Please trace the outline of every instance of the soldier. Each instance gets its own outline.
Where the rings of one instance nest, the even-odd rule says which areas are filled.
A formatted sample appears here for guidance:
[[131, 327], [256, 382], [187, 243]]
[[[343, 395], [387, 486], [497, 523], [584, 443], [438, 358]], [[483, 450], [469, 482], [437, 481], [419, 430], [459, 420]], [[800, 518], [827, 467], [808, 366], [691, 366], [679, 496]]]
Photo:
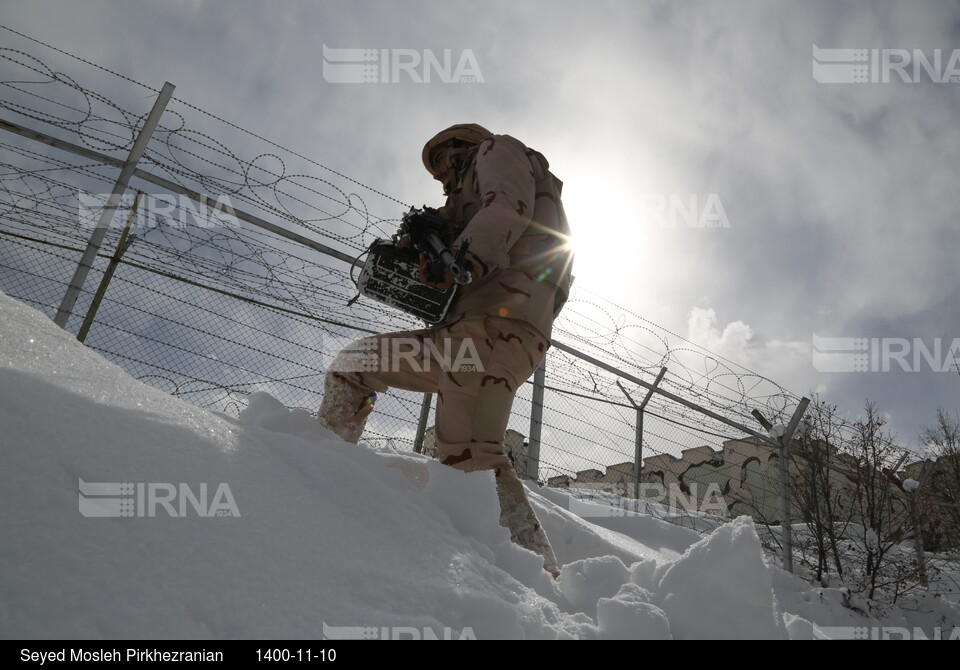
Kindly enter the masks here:
[[[501, 524], [510, 529], [512, 541], [543, 556], [545, 569], [556, 578], [560, 574], [554, 553], [502, 445], [515, 393], [534, 372], [545, 356], [554, 320], [569, 295], [572, 260], [568, 226], [560, 199], [562, 183], [549, 171], [547, 159], [509, 135], [495, 135], [475, 124], [459, 124], [444, 130], [427, 142], [422, 153], [424, 166], [443, 186], [448, 201], [438, 212], [449, 223], [445, 242], [455, 251], [464, 240], [471, 240], [464, 262], [474, 278], [470, 284], [460, 286], [444, 322], [422, 330], [391, 333], [365, 338], [344, 350], [376, 352], [380, 364], [351, 370], [342, 353], [327, 372], [318, 421], [347, 441], [357, 443], [378, 394], [390, 387], [438, 394], [435, 435], [441, 462], [464, 471], [493, 470], [501, 507]], [[473, 364], [455, 369], [429, 360], [430, 351], [462, 351], [468, 345]], [[392, 360], [384, 360], [399, 342], [418, 344]], [[450, 286], [453, 280], [448, 274], [440, 286]]]

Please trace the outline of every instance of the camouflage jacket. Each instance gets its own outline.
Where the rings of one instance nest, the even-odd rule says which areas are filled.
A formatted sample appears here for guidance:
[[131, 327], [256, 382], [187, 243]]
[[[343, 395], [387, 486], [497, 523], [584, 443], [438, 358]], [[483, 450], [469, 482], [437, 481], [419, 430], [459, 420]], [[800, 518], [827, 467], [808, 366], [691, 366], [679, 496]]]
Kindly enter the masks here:
[[572, 278], [573, 253], [569, 243], [570, 230], [561, 201], [562, 182], [553, 175], [544, 156], [507, 135], [490, 135], [468, 153], [457, 184], [440, 213], [451, 222], [454, 249], [465, 239], [471, 240], [466, 258], [475, 279], [469, 285], [461, 286], [447, 317], [448, 321], [476, 314], [521, 320], [531, 324], [547, 338], [551, 336], [552, 324], [567, 298]]

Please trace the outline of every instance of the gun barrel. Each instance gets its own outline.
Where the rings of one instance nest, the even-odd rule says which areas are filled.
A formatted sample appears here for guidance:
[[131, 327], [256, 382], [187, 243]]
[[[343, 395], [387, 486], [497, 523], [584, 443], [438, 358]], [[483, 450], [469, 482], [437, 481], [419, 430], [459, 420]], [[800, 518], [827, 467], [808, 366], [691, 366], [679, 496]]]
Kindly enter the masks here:
[[[408, 235], [415, 248], [450, 273], [458, 285], [469, 284], [472, 280], [472, 274], [462, 265], [463, 257], [469, 244], [468, 240], [463, 242], [456, 257], [441, 239], [439, 231], [443, 229], [445, 222], [427, 207], [419, 210], [413, 208], [403, 216], [400, 234]], [[437, 277], [433, 280], [439, 281], [441, 277]], [[429, 274], [433, 274], [436, 270], [431, 270]]]
[[435, 257], [439, 260], [443, 267], [453, 276], [456, 283], [462, 285], [470, 283], [472, 279], [471, 273], [462, 266], [458, 260], [442, 241], [436, 233], [432, 231], [428, 231], [425, 235], [425, 241]]
[[448, 268], [456, 283], [460, 285], [468, 284], [472, 281], [472, 277], [471, 273], [459, 264], [455, 262], [448, 266]]

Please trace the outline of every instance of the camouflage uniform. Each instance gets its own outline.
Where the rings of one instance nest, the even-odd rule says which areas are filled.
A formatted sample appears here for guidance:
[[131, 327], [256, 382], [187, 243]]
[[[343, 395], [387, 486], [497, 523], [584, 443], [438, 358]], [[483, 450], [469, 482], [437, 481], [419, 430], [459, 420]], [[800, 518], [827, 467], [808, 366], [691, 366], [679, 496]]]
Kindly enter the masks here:
[[[465, 471], [494, 470], [501, 507], [501, 523], [510, 529], [513, 541], [542, 555], [545, 569], [555, 576], [560, 572], [551, 548], [502, 445], [515, 393], [541, 363], [548, 347], [553, 321], [568, 296], [572, 255], [568, 246], [569, 230], [560, 199], [562, 183], [549, 172], [546, 158], [508, 135], [495, 135], [473, 124], [455, 126], [435, 136], [423, 149], [424, 164], [445, 187], [448, 198], [440, 213], [450, 222], [447, 241], [456, 249], [465, 238], [471, 240], [466, 262], [473, 275], [472, 283], [460, 287], [445, 322], [430, 328], [363, 338], [340, 354], [326, 375], [324, 397], [317, 418], [348, 441], [358, 441], [377, 395], [390, 387], [439, 394], [436, 412], [436, 439], [442, 463]], [[430, 355], [432, 351], [464, 352], [469, 351], [469, 365], [453, 366]], [[357, 371], [358, 351], [373, 355], [373, 363]], [[436, 165], [438, 155], [450, 165]], [[404, 346], [413, 351], [397, 355]]]

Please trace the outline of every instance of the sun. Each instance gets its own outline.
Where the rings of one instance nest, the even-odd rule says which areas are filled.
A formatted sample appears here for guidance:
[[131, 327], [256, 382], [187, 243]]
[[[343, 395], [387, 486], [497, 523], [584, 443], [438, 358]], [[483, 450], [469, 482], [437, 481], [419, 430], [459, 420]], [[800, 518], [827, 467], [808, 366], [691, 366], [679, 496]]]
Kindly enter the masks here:
[[578, 284], [601, 294], [608, 292], [612, 285], [617, 285], [619, 294], [646, 272], [636, 253], [643, 237], [639, 229], [637, 212], [625, 190], [625, 186], [601, 172], [584, 171], [565, 176], [562, 199], [571, 230], [570, 244], [574, 252], [573, 273]]

